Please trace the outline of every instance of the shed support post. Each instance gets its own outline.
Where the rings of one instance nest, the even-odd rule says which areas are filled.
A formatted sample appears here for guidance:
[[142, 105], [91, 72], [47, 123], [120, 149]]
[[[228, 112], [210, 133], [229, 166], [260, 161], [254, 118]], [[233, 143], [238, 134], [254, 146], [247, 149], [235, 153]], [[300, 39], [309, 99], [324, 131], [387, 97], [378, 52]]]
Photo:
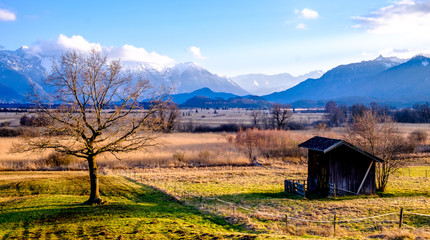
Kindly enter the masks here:
[[372, 166], [374, 162], [373, 160], [372, 160], [369, 166], [363, 179], [360, 185], [356, 194], [357, 195], [358, 195], [365, 181]]

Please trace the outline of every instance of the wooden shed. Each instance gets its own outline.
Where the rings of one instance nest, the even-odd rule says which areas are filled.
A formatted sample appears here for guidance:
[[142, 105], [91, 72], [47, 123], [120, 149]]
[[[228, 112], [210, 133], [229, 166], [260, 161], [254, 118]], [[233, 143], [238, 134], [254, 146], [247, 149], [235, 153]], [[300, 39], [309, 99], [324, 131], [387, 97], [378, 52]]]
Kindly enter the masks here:
[[308, 149], [308, 167], [307, 194], [315, 194], [325, 196], [329, 195], [330, 190], [333, 191], [333, 187], [335, 187], [337, 195], [354, 194], [374, 194], [376, 190], [375, 175], [375, 162], [383, 162], [383, 160], [345, 141], [341, 139], [333, 139], [316, 136], [298, 145]]

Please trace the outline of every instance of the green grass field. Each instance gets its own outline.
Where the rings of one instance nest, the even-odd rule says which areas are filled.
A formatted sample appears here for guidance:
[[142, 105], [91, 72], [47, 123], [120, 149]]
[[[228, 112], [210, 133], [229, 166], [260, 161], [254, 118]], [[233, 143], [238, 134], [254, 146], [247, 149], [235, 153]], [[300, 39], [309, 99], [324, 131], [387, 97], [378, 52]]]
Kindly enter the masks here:
[[229, 224], [222, 218], [202, 213], [193, 208], [177, 202], [170, 197], [150, 187], [139, 184], [119, 176], [102, 176], [100, 180], [102, 194], [107, 203], [100, 206], [86, 206], [80, 204], [87, 199], [89, 184], [86, 173], [78, 172], [1, 172], [0, 177], [0, 239], [143, 239], [199, 239], [232, 238], [238, 239], [246, 237], [250, 239], [255, 238], [241, 227]]
[[[419, 231], [406, 228], [399, 230], [397, 226], [398, 214], [381, 218], [351, 223], [338, 224], [334, 235], [332, 224], [328, 223], [318, 224], [290, 220], [287, 228], [283, 218], [271, 217], [258, 212], [312, 220], [331, 220], [336, 211], [338, 220], [342, 220], [366, 217], [393, 212], [397, 213], [402, 206], [406, 211], [430, 214], [430, 178], [425, 179], [425, 170], [430, 167], [415, 167], [402, 169], [392, 177], [386, 193], [372, 196], [350, 196], [333, 199], [304, 199], [283, 193], [283, 179], [288, 178], [304, 178], [305, 167], [297, 165], [285, 165], [274, 167], [226, 167], [170, 169], [154, 169], [124, 174], [100, 176], [101, 193], [106, 203], [99, 206], [82, 205], [89, 195], [89, 180], [86, 172], [0, 172], [0, 239], [212, 239], [295, 239], [299, 238], [354, 239], [429, 239], [430, 235]], [[404, 224], [426, 231], [430, 231], [430, 218], [405, 214]], [[211, 200], [213, 197], [252, 209], [253, 212], [238, 208], [222, 202]]]
[[[285, 178], [298, 179], [306, 177], [304, 168], [248, 168], [224, 168], [213, 169], [165, 170], [161, 173], [149, 172], [132, 175], [137, 180], [161, 189], [191, 205], [198, 207], [213, 214], [233, 219], [238, 224], [245, 226], [255, 232], [262, 234], [284, 234], [297, 237], [330, 237], [334, 235], [332, 224], [328, 223], [316, 224], [299, 221], [290, 221], [287, 230], [283, 218], [275, 217], [257, 213], [262, 212], [267, 214], [319, 221], [332, 221], [335, 212], [339, 221], [361, 218], [390, 213], [395, 214], [379, 218], [351, 223], [338, 224], [336, 232], [337, 237], [351, 239], [360, 239], [379, 236], [384, 239], [405, 239], [419, 237], [430, 238], [430, 234], [406, 228], [398, 230], [399, 209], [403, 207], [405, 211], [430, 214], [430, 177], [425, 179], [425, 168], [430, 172], [430, 167], [412, 167], [410, 178], [408, 168], [402, 169], [392, 177], [385, 193], [371, 196], [346, 196], [333, 199], [305, 199], [283, 193], [283, 182]], [[404, 222], [408, 225], [429, 232], [430, 228], [430, 218], [405, 214]], [[214, 197], [235, 204], [235, 206], [218, 201], [210, 200]], [[237, 206], [243, 206], [254, 211], [246, 211]]]

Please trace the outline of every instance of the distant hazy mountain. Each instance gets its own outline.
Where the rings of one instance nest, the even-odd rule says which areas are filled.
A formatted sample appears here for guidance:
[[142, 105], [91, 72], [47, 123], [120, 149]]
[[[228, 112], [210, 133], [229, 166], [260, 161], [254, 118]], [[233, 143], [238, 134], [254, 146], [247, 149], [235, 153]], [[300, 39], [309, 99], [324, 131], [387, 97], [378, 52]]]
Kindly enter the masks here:
[[176, 94], [171, 95], [171, 100], [175, 102], [176, 103], [181, 104], [185, 102], [189, 99], [197, 96], [201, 96], [206, 97], [212, 99], [216, 98], [220, 98], [226, 100], [230, 98], [234, 98], [238, 97], [237, 95], [229, 93], [221, 92], [215, 92], [208, 88], [203, 88], [198, 90], [197, 90], [190, 93], [186, 93]]
[[319, 70], [295, 77], [288, 73], [283, 73], [274, 75], [256, 74], [249, 74], [236, 76], [231, 78], [231, 79], [244, 89], [249, 92], [256, 95], [264, 95], [272, 93], [278, 91], [282, 91], [292, 87], [305, 80], [309, 78], [318, 78], [322, 76], [324, 72]]
[[391, 103], [395, 105], [404, 104], [408, 104], [420, 101], [430, 101], [430, 59], [423, 56], [417, 56], [406, 61], [395, 58], [384, 58], [380, 56], [374, 60], [338, 66], [324, 74], [321, 78], [315, 79], [309, 79], [288, 90], [267, 95], [263, 97], [270, 101], [286, 103], [290, 103], [301, 100], [310, 100], [315, 101], [324, 99], [327, 100], [338, 99], [342, 100], [351, 99], [367, 101], [371, 99], [382, 102]]
[[[30, 90], [30, 86], [34, 85], [42, 91], [48, 87], [43, 84], [43, 80], [51, 69], [48, 69], [52, 60], [52, 56], [43, 55], [43, 53], [34, 54], [26, 48], [21, 48], [15, 51], [0, 50], [0, 93], [5, 93], [0, 96], [0, 102], [18, 102], [23, 101], [25, 94]], [[250, 94], [232, 81], [226, 78], [211, 73], [205, 69], [193, 63], [181, 63], [170, 68], [166, 68], [162, 70], [157, 70], [150, 67], [142, 67], [142, 66], [131, 68], [125, 65], [125, 71], [127, 71], [138, 74], [149, 80], [153, 85], [158, 86], [162, 85], [169, 88], [173, 86], [175, 93], [191, 92], [206, 87], [218, 92], [223, 92], [241, 95]]]
[[220, 98], [212, 98], [204, 96], [194, 96], [185, 102], [180, 105], [180, 107], [193, 108], [269, 108], [273, 104], [269, 102], [257, 97], [257, 98], [249, 96], [243, 97], [238, 97], [226, 99]]

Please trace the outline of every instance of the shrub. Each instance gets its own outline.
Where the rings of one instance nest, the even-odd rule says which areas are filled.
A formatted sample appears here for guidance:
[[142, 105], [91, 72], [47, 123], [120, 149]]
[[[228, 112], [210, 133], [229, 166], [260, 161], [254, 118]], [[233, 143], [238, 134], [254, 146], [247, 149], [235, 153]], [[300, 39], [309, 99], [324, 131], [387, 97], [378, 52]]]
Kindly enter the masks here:
[[179, 162], [184, 163], [186, 162], [185, 157], [185, 153], [183, 152], [175, 152], [175, 154], [174, 152], [172, 156], [173, 158], [173, 159]]
[[208, 162], [212, 157], [213, 155], [210, 151], [206, 150], [202, 151], [201, 150], [198, 154], [198, 159], [199, 157], [200, 161], [204, 162]]
[[292, 121], [294, 122], [289, 122], [288, 125], [288, 129], [291, 130], [302, 130], [306, 129], [306, 124], [299, 122], [298, 122]]
[[5, 128], [0, 128], [0, 137], [14, 137], [22, 135], [22, 133], [21, 129]]
[[418, 144], [424, 144], [426, 142], [428, 135], [425, 131], [419, 130], [415, 130], [409, 134], [408, 138], [411, 143]]
[[50, 124], [51, 124], [51, 120], [49, 118], [42, 116], [32, 116], [24, 115], [24, 116], [20, 118], [20, 125], [22, 126], [39, 127], [46, 126]]
[[248, 129], [244, 131], [242, 130], [238, 132], [235, 139], [235, 143], [242, 149], [244, 150], [252, 164], [255, 163], [258, 155], [264, 157], [268, 159], [273, 158], [286, 160], [288, 157], [297, 158], [301, 157], [303, 155], [302, 151], [298, 148], [298, 144], [304, 140], [293, 136], [290, 131], [276, 130], [259, 130], [255, 128], [253, 129]]
[[10, 121], [8, 121], [0, 123], [0, 127], [9, 127], [11, 123]]
[[55, 153], [51, 153], [45, 160], [44, 158], [44, 163], [48, 166], [52, 167], [56, 167], [65, 166], [69, 165], [75, 161], [74, 157], [63, 153], [53, 152]]

